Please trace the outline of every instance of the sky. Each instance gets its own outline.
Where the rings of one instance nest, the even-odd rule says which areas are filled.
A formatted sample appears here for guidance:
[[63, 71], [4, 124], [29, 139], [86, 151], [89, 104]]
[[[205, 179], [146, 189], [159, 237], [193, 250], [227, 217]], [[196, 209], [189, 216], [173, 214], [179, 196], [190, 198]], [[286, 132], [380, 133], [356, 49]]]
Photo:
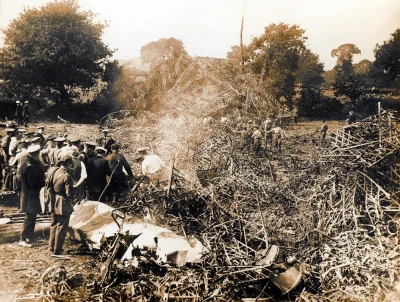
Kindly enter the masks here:
[[[318, 55], [328, 71], [336, 64], [336, 59], [331, 57], [331, 50], [345, 43], [353, 43], [361, 50], [361, 54], [354, 57], [355, 64], [363, 59], [374, 60], [373, 51], [377, 43], [381, 44], [391, 38], [390, 34], [400, 27], [400, 0], [249, 0], [109, 0], [79, 0], [81, 7], [92, 11], [97, 14], [97, 19], [110, 23], [103, 37], [104, 42], [112, 49], [116, 49], [114, 59], [127, 59], [140, 56], [140, 48], [147, 43], [162, 38], [173, 37], [182, 40], [190, 56], [204, 56], [224, 58], [233, 45], [239, 45], [240, 26], [242, 15], [244, 14], [243, 42], [248, 45], [254, 37], [260, 36], [269, 24], [282, 22], [292, 25], [296, 24], [306, 31], [304, 36], [308, 37], [307, 46]], [[23, 7], [38, 7], [45, 4], [50, 0], [0, 0], [0, 27], [4, 28], [23, 11]], [[0, 46], [4, 44], [0, 35]]]

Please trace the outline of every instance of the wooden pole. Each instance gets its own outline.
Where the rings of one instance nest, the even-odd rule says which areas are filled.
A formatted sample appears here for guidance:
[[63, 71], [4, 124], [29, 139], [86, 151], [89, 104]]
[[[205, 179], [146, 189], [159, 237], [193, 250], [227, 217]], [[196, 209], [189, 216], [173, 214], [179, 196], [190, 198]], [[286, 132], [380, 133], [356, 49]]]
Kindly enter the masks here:
[[244, 14], [243, 14], [241, 23], [240, 40], [241, 59], [240, 63], [241, 69], [242, 73], [243, 72], [244, 66], [243, 50], [244, 46], [243, 48], [243, 36], [244, 20]]
[[381, 121], [381, 102], [378, 102], [378, 118], [379, 134], [379, 147], [382, 148], [382, 138]]

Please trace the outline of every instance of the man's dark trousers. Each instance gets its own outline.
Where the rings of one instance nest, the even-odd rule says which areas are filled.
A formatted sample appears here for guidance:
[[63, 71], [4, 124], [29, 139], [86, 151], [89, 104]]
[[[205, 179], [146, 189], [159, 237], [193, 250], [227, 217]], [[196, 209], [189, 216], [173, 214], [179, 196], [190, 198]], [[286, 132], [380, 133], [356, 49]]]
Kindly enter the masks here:
[[31, 241], [33, 237], [36, 221], [37, 214], [26, 213], [25, 218], [23, 224], [23, 228], [21, 234], [21, 241], [25, 241], [28, 239]]
[[50, 249], [56, 253], [61, 253], [64, 240], [68, 230], [69, 226], [70, 215], [57, 215], [53, 213], [51, 215], [51, 219], [50, 236], [49, 243]]

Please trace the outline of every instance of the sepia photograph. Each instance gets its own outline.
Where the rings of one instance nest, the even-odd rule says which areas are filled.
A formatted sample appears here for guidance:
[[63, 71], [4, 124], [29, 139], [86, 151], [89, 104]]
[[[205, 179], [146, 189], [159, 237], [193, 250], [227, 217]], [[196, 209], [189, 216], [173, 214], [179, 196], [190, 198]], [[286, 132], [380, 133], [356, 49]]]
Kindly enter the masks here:
[[186, 301], [231, 302], [400, 302], [400, 0], [147, 0], [0, 0], [0, 302], [126, 302]]

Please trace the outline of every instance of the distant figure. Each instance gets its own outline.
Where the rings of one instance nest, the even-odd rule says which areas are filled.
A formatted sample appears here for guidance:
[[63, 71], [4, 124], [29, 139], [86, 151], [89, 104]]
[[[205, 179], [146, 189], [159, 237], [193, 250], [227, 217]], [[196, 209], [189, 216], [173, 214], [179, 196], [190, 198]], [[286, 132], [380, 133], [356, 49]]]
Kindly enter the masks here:
[[19, 126], [22, 120], [23, 114], [23, 106], [19, 100], [17, 101], [16, 102], [16, 107], [15, 118], [18, 125]]
[[356, 122], [356, 116], [353, 111], [349, 111], [349, 116], [347, 120], [348, 124], [350, 125]]
[[293, 125], [295, 125], [296, 127], [297, 123], [298, 115], [298, 111], [297, 107], [294, 107], [291, 113], [292, 115], [292, 117]]
[[265, 134], [265, 138], [266, 142], [265, 141], [266, 146], [268, 146], [268, 142], [272, 147], [272, 133], [270, 132], [271, 128], [272, 130], [273, 122], [270, 116], [268, 115], [266, 120], [263, 123], [263, 130]]
[[259, 126], [255, 125], [256, 126], [253, 126], [254, 131], [252, 135], [253, 142], [253, 146], [254, 156], [258, 156], [260, 155], [262, 140], [262, 134], [260, 130], [259, 131]]
[[322, 125], [321, 123], [321, 128], [316, 130], [319, 132], [320, 132], [320, 146], [322, 147], [324, 143], [325, 145], [326, 140], [326, 136], [328, 128], [327, 124], [326, 124], [325, 120], [323, 120], [321, 121]]
[[285, 131], [280, 127], [275, 127], [270, 130], [269, 133], [271, 133], [273, 138], [273, 142], [276, 149], [280, 154], [282, 150], [282, 140], [285, 136]]
[[25, 126], [26, 127], [28, 126], [29, 118], [30, 117], [28, 103], [30, 102], [26, 101], [25, 101], [23, 106], [22, 107], [22, 119], [21, 124]]

